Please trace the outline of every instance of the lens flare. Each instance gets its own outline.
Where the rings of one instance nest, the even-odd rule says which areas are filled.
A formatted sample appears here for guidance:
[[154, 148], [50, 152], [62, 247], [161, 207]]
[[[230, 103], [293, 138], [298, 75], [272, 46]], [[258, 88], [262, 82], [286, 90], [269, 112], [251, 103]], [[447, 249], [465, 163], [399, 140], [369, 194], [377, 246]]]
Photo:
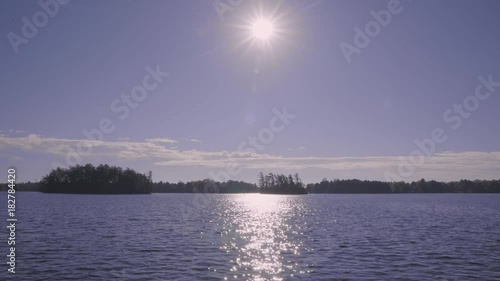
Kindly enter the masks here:
[[251, 29], [253, 37], [259, 40], [268, 40], [272, 38], [275, 32], [273, 23], [270, 21], [266, 19], [257, 19], [252, 25]]

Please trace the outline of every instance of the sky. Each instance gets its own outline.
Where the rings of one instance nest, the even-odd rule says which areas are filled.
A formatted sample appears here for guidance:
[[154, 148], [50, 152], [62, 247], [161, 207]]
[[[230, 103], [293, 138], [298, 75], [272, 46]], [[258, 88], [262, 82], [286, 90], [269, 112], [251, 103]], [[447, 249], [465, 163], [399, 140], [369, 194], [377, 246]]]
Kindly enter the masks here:
[[[54, 0], [28, 1], [6, 0], [0, 2], [0, 88], [2, 107], [0, 114], [0, 170], [16, 167], [19, 182], [39, 180], [53, 168], [87, 163], [116, 165], [146, 172], [151, 170], [155, 181], [183, 181], [203, 179], [257, 181], [258, 172], [299, 173], [305, 182], [317, 182], [322, 179], [419, 180], [500, 179], [500, 33], [499, 1], [493, 0], [469, 1], [450, 0], [436, 1], [389, 0], [361, 1], [228, 1], [104, 1]], [[252, 28], [259, 19], [272, 24], [272, 35], [264, 41], [257, 38]]]

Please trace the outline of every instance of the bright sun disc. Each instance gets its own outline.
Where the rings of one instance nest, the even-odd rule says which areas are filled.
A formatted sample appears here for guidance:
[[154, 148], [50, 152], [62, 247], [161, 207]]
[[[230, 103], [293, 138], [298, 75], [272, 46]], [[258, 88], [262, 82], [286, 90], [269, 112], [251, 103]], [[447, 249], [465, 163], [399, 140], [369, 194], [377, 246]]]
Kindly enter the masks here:
[[260, 40], [266, 40], [271, 38], [274, 32], [274, 28], [272, 22], [269, 21], [264, 19], [258, 19], [252, 26], [252, 31], [253, 37], [254, 37]]

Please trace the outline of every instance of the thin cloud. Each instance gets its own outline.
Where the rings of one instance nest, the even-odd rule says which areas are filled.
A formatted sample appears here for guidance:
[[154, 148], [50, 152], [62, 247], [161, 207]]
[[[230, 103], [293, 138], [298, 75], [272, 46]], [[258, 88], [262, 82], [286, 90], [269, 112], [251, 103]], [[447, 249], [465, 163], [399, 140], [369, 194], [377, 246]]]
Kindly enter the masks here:
[[[213, 169], [224, 169], [229, 163], [238, 165], [242, 168], [260, 170], [274, 170], [278, 169], [295, 171], [312, 169], [318, 171], [322, 170], [325, 175], [334, 175], [339, 178], [353, 177], [384, 180], [384, 173], [388, 171], [397, 172], [402, 159], [398, 156], [344, 157], [286, 157], [275, 155], [235, 151], [226, 151], [180, 150], [176, 147], [165, 147], [162, 142], [102, 141], [95, 141], [83, 139], [69, 139], [42, 137], [38, 135], [31, 134], [25, 137], [0, 137], [0, 150], [14, 154], [16, 149], [31, 153], [40, 153], [53, 155], [58, 159], [65, 158], [69, 152], [79, 146], [84, 148], [91, 147], [91, 153], [82, 157], [104, 156], [125, 161], [130, 161], [138, 159], [148, 160], [158, 166], [179, 167], [191, 167], [195, 166]], [[455, 180], [463, 178], [476, 179], [498, 179], [500, 174], [500, 152], [440, 152], [425, 158], [425, 163], [415, 167], [415, 173], [405, 180], [417, 180], [421, 178], [443, 180]]]
[[145, 139], [146, 142], [155, 143], [168, 143], [170, 144], [177, 143], [177, 141], [173, 139], [167, 138], [148, 138], [150, 139]]
[[202, 143], [202, 141], [194, 138], [190, 138], [192, 139], [185, 139], [185, 141], [194, 142], [198, 143]]

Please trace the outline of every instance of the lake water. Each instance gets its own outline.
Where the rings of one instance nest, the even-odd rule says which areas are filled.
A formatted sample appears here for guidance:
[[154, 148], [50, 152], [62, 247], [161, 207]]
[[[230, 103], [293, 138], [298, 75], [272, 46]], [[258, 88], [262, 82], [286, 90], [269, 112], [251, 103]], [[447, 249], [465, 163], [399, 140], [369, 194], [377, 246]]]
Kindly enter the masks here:
[[[160, 194], [148, 195], [70, 195], [31, 193], [17, 193], [17, 259], [15, 280], [278, 280], [500, 280], [500, 195], [461, 194], [349, 195], [261, 195], [257, 194], [229, 195]], [[0, 279], [12, 278], [5, 265], [7, 250], [7, 233], [4, 225], [2, 232], [1, 254], [4, 258]], [[1, 200], [2, 218], [6, 226], [6, 192]]]

